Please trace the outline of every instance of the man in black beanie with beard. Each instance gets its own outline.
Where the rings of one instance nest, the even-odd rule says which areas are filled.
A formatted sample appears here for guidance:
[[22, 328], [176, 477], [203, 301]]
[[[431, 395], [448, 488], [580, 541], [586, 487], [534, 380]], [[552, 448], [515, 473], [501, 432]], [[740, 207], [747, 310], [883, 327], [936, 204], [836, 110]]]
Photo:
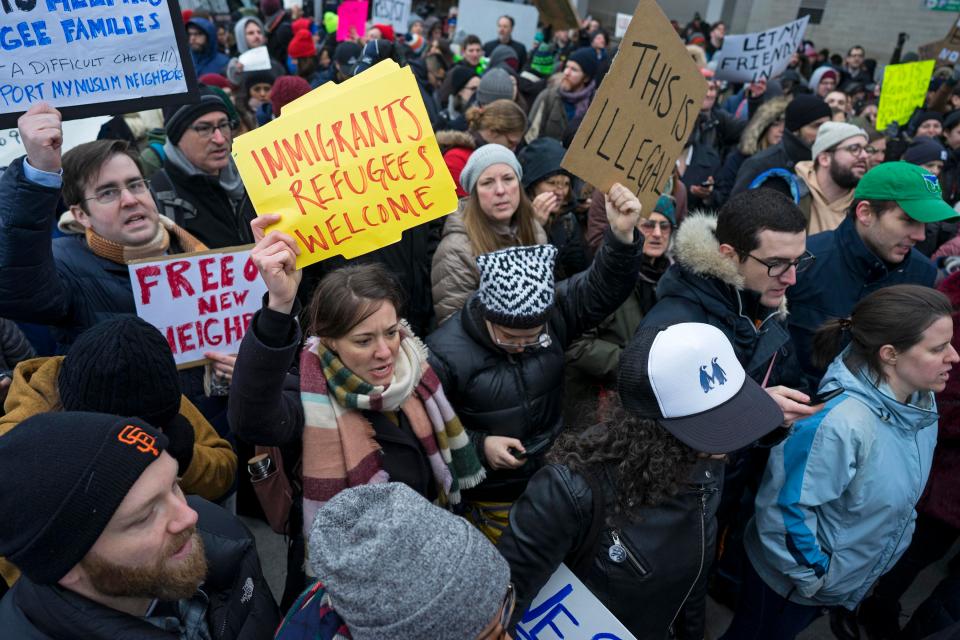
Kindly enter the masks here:
[[797, 202], [800, 196], [798, 189], [799, 182], [793, 174], [795, 166], [798, 162], [812, 160], [811, 148], [815, 142], [820, 126], [832, 118], [831, 108], [819, 97], [807, 94], [795, 96], [785, 110], [785, 123], [783, 137], [779, 143], [748, 158], [743, 164], [738, 172], [731, 196], [746, 190], [761, 186], [774, 189], [793, 199]]
[[177, 483], [177, 462], [167, 454], [167, 437], [141, 419], [82, 412], [60, 412], [35, 415], [0, 440], [0, 552], [20, 567], [23, 576], [0, 602], [0, 627], [5, 637], [40, 639], [131, 640], [193, 638], [269, 638], [278, 623], [278, 610], [260, 569], [253, 537], [241, 523], [221, 509], [197, 497], [186, 500]]

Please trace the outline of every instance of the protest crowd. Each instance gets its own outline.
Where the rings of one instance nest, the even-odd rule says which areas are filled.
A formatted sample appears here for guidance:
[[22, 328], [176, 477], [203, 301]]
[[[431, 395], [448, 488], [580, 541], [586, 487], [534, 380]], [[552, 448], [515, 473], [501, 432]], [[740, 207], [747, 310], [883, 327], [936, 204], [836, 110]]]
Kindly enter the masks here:
[[[960, 536], [960, 381], [954, 319], [960, 317], [960, 66], [920, 58], [901, 33], [890, 60], [871, 59], [868, 33], [840, 52], [817, 48], [795, 24], [785, 29], [795, 40], [774, 73], [736, 76], [726, 25], [695, 19], [661, 30], [657, 44], [626, 46], [657, 4], [642, 0], [624, 37], [592, 17], [559, 27], [541, 18], [533, 41], [515, 40], [515, 15], [487, 15], [484, 27], [457, 19], [467, 10], [407, 2], [402, 25], [378, 19], [363, 2], [294, 3], [256, 0], [225, 14], [175, 9], [192, 91], [155, 108], [109, 116], [88, 139], [69, 139], [65, 114], [47, 99], [16, 108], [23, 153], [0, 170], [0, 583], [0, 637], [15, 639], [484, 639], [559, 637], [583, 623], [595, 638], [791, 639], [822, 618], [840, 640], [960, 638], [960, 559], [921, 605], [906, 611], [900, 601], [924, 568], [946, 559]], [[286, 547], [281, 588], [267, 583], [263, 556], [242, 518], [264, 521]], [[922, 64], [915, 106], [889, 117], [896, 70]], [[616, 93], [641, 90], [660, 120], [613, 109]], [[726, 631], [711, 631], [707, 600], [733, 614]], [[645, 151], [642, 136], [670, 138], [671, 150]], [[661, 55], [678, 88], [662, 92]], [[366, 241], [393, 223], [398, 241]]]

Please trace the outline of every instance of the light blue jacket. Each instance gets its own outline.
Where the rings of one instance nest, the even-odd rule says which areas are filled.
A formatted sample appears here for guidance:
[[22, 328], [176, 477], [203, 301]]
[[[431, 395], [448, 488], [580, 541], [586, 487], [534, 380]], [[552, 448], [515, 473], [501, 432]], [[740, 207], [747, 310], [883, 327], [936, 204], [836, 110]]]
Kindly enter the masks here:
[[745, 545], [748, 556], [763, 581], [783, 597], [804, 605], [841, 605], [852, 610], [880, 576], [893, 567], [911, 541], [916, 516], [915, 507], [929, 475], [937, 434], [936, 404], [932, 392], [914, 394], [907, 404], [898, 402], [887, 384], [875, 385], [865, 370], [853, 374], [842, 361], [846, 351], [831, 364], [821, 384], [821, 391], [843, 386], [846, 392], [829, 402], [822, 411], [796, 423], [794, 433], [772, 451], [756, 501], [756, 514], [747, 526]]

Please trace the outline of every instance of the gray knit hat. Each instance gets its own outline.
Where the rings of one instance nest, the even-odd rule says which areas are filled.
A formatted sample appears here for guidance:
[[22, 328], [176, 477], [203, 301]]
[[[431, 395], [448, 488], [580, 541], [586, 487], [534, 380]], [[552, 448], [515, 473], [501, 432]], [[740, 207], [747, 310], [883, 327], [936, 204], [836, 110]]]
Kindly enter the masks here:
[[459, 640], [476, 637], [495, 617], [507, 591], [511, 575], [508, 564], [484, 535], [467, 521], [432, 504], [403, 483], [393, 482], [355, 487], [341, 491], [318, 511], [309, 536], [309, 554], [312, 568], [329, 593], [333, 607], [344, 620], [354, 640], [395, 640], [399, 638], [429, 638], [433, 640]]
[[514, 85], [510, 75], [507, 71], [501, 68], [494, 68], [487, 71], [482, 77], [476, 93], [476, 101], [479, 106], [485, 106], [496, 100], [501, 99], [513, 100], [514, 94]]
[[480, 273], [478, 297], [483, 316], [492, 323], [515, 329], [532, 328], [545, 323], [548, 313], [554, 302], [554, 270], [557, 248], [549, 244], [530, 246], [513, 247], [478, 256], [477, 262]]
[[849, 138], [860, 135], [867, 139], [867, 133], [858, 126], [846, 123], [836, 122], [825, 122], [819, 129], [815, 141], [812, 146], [812, 157], [815, 162], [819, 153], [829, 150]]
[[491, 165], [501, 163], [509, 165], [517, 175], [518, 180], [522, 180], [523, 172], [515, 153], [501, 144], [491, 143], [481, 146], [472, 152], [460, 175], [460, 183], [466, 193], [471, 193], [480, 175]]

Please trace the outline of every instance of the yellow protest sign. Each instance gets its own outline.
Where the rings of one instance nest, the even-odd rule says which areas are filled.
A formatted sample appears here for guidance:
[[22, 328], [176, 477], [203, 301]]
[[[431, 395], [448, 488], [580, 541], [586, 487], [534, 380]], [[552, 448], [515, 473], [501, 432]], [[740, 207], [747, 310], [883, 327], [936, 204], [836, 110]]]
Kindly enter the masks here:
[[895, 120], [902, 126], [906, 124], [916, 108], [923, 105], [936, 60], [922, 61], [888, 66], [884, 69], [876, 126], [881, 131]]
[[269, 228], [293, 235], [302, 251], [296, 263], [299, 268], [339, 254], [350, 259], [398, 241], [404, 230], [444, 216], [457, 208], [455, 186], [438, 147], [415, 79], [409, 67], [401, 68], [392, 61], [385, 61], [340, 85], [325, 85], [285, 107], [279, 119], [237, 138], [232, 152], [246, 189], [259, 215], [278, 212], [283, 219]]

